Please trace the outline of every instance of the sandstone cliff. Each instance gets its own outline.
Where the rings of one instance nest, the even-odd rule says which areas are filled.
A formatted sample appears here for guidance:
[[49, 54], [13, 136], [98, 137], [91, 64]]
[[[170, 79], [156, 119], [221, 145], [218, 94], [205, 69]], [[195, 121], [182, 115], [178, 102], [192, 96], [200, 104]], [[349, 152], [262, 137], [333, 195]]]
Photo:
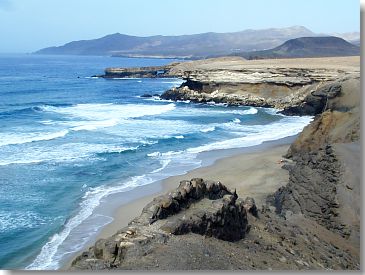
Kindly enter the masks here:
[[[326, 101], [326, 92], [331, 96], [332, 91], [326, 90], [326, 85], [330, 82], [353, 77], [359, 75], [359, 57], [320, 58], [304, 59], [257, 60], [246, 60], [237, 58], [220, 58], [209, 60], [180, 63], [171, 67], [170, 75], [181, 75], [187, 80], [181, 86], [170, 90], [161, 95], [162, 99], [183, 100], [190, 100], [194, 102], [205, 102], [226, 103], [232, 105], [247, 105], [259, 107], [272, 107], [283, 110], [284, 114], [314, 115], [322, 112]], [[321, 90], [325, 92], [316, 94], [312, 92]]]

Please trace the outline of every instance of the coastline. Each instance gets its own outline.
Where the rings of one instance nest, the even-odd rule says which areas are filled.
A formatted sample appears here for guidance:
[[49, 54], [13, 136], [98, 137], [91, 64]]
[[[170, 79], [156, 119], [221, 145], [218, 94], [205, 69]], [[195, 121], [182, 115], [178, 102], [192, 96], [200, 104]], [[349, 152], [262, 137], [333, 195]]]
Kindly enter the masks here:
[[[85, 253], [71, 264], [71, 269], [106, 269], [119, 267], [139, 270], [143, 267], [147, 269], [170, 270], [178, 264], [174, 259], [182, 258], [189, 262], [193, 256], [193, 261], [187, 265], [183, 262], [178, 268], [185, 269], [242, 269], [254, 269], [267, 267], [267, 259], [277, 269], [359, 269], [356, 241], [353, 249], [344, 249], [343, 238], [351, 237], [357, 241], [359, 236], [357, 222], [357, 201], [353, 207], [352, 201], [343, 198], [356, 196], [357, 180], [352, 183], [342, 175], [346, 168], [341, 152], [337, 152], [335, 144], [353, 142], [359, 140], [360, 121], [357, 100], [360, 88], [355, 66], [354, 70], [333, 78], [326, 76], [318, 85], [316, 77], [305, 84], [296, 72], [292, 74], [296, 82], [284, 82], [289, 86], [302, 87], [295, 91], [291, 91], [291, 95], [299, 96], [295, 102], [289, 99], [290, 104], [286, 110], [288, 115], [316, 115], [313, 121], [303, 129], [297, 138], [279, 146], [274, 140], [270, 149], [262, 144], [257, 146], [258, 150], [248, 147], [245, 152], [240, 149], [230, 149], [231, 155], [224, 150], [218, 152], [223, 154], [218, 157], [215, 150], [199, 155], [202, 166], [183, 175], [171, 177], [159, 183], [159, 190], [148, 196], [139, 193], [141, 199], [128, 208], [128, 203], [113, 212], [114, 220], [83, 248]], [[210, 231], [202, 237], [179, 233], [187, 228], [196, 230], [199, 234], [207, 228], [213, 230], [210, 223], [206, 224], [205, 212], [193, 212], [200, 211], [199, 204], [211, 215], [212, 208], [206, 209], [204, 198], [191, 209], [184, 206], [186, 202], [180, 198], [197, 199], [201, 180], [193, 180], [183, 183], [176, 192], [158, 199], [144, 209], [136, 224], [147, 230], [147, 235], [138, 236], [134, 223], [125, 227], [131, 219], [139, 214], [146, 203], [158, 195], [167, 193], [178, 186], [179, 182], [184, 179], [190, 180], [195, 177], [222, 182], [233, 199], [237, 197], [245, 202], [248, 211], [257, 205], [263, 215], [259, 220], [253, 209], [252, 216], [243, 217], [241, 221], [252, 224], [252, 233], [234, 250], [252, 262], [244, 264], [239, 260], [234, 264], [230, 262], [205, 261], [206, 253], [199, 244], [195, 251], [190, 248], [200, 241], [208, 244], [207, 250], [213, 244], [217, 256], [227, 252], [226, 259], [232, 256], [230, 249], [225, 250], [227, 244], [214, 239], [205, 241], [207, 236], [212, 236]], [[215, 82], [205, 78], [204, 72], [200, 74], [204, 81], [190, 77], [189, 87], [185, 86], [166, 92], [161, 98], [173, 100], [190, 100], [194, 102], [211, 102], [210, 91], [202, 89], [205, 83]], [[224, 95], [220, 100], [235, 105], [261, 106], [252, 101], [248, 103], [235, 92], [232, 97], [234, 101]], [[219, 208], [217, 219], [208, 219], [213, 222], [218, 221], [220, 226], [226, 222], [227, 232], [231, 230], [231, 220], [226, 220], [220, 216], [222, 212]], [[146, 245], [138, 241], [139, 237], [148, 240], [148, 247], [154, 246], [157, 250], [150, 250], [147, 257], [143, 257]], [[278, 244], [284, 247], [283, 251], [276, 251], [272, 256], [267, 256], [267, 251]], [[235, 77], [235, 82], [222, 85], [222, 90], [232, 92], [232, 87], [238, 81]], [[166, 224], [149, 227], [155, 216]], [[290, 159], [286, 170], [281, 169], [283, 155]], [[263, 92], [261, 85], [265, 81], [261, 78], [259, 83], [250, 83]], [[322, 259], [313, 258], [313, 252], [326, 255]], [[268, 84], [282, 88], [283, 81]], [[221, 198], [227, 211], [234, 212], [225, 201]], [[122, 241], [130, 237], [138, 240], [134, 243]], [[171, 210], [175, 216], [166, 218], [166, 212]], [[348, 215], [354, 216], [354, 222], [347, 222]], [[279, 104], [287, 102], [288, 98], [279, 98]], [[271, 101], [275, 92], [273, 89], [267, 100]], [[158, 229], [174, 235], [172, 236], [164, 233], [160, 236]], [[294, 238], [283, 244], [288, 235]], [[114, 235], [118, 229], [126, 234]], [[153, 234], [149, 235], [150, 231], [158, 232], [157, 236]], [[181, 213], [175, 214], [177, 206]], [[253, 250], [255, 255], [246, 255]], [[93, 247], [92, 242], [100, 239]], [[172, 254], [167, 260], [166, 253]], [[343, 184], [347, 189], [341, 190]], [[307, 88], [303, 95], [303, 87]], [[92, 246], [87, 252], [85, 248]]]
[[167, 193], [176, 188], [181, 180], [197, 177], [219, 180], [229, 188], [236, 189], [239, 196], [244, 197], [254, 197], [259, 208], [268, 194], [272, 193], [287, 182], [289, 175], [288, 171], [281, 168], [282, 164], [278, 162], [287, 151], [290, 145], [298, 135], [296, 135], [276, 140], [265, 142], [259, 145], [232, 149], [217, 150], [206, 152], [199, 154], [198, 158], [202, 160], [201, 167], [191, 170], [181, 175], [171, 176], [163, 180], [152, 183], [148, 185], [138, 187], [130, 191], [112, 195], [107, 198], [108, 204], [105, 208], [101, 207], [97, 211], [102, 215], [108, 215], [114, 219], [106, 225], [78, 251], [71, 254], [68, 258], [61, 262], [59, 270], [66, 270], [70, 268], [72, 262], [79, 253], [88, 249], [88, 247], [93, 246], [96, 240], [109, 237], [125, 226], [134, 218], [140, 215], [144, 206], [158, 196]]

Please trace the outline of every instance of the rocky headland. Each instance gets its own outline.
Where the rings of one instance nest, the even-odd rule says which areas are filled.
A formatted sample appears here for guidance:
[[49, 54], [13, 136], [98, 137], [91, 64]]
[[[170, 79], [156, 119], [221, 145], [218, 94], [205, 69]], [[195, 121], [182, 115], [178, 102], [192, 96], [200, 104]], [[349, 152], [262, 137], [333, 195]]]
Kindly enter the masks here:
[[260, 107], [271, 107], [279, 109], [286, 115], [315, 115], [322, 112], [328, 99], [336, 96], [336, 87], [327, 84], [334, 82], [359, 76], [360, 69], [359, 64], [360, 60], [358, 56], [349, 57], [313, 58], [287, 59], [247, 60], [240, 57], [225, 57], [186, 62], [176, 62], [165, 66], [130, 68], [106, 68], [105, 74], [100, 76], [106, 78], [144, 78], [166, 77], [181, 78], [186, 81], [179, 87], [166, 91], [161, 95], [161, 99], [174, 100], [189, 100], [193, 102], [204, 103], [210, 102]]
[[264, 201], [256, 205], [254, 198], [240, 198], [235, 190], [221, 183], [198, 178], [181, 182], [178, 188], [155, 199], [144, 208], [141, 215], [107, 239], [101, 239], [72, 262], [70, 269], [187, 270], [239, 270], [360, 270], [360, 116], [360, 94], [359, 57], [308, 60], [268, 60], [247, 61], [237, 58], [225, 58], [176, 64], [169, 69], [169, 74], [183, 76], [187, 81], [180, 87], [166, 92], [162, 97], [175, 100], [190, 100], [198, 102], [215, 102], [281, 108], [284, 113], [292, 115], [315, 115], [314, 119], [298, 136], [284, 156], [287, 160], [280, 165], [289, 172], [288, 181], [274, 192], [268, 192]]

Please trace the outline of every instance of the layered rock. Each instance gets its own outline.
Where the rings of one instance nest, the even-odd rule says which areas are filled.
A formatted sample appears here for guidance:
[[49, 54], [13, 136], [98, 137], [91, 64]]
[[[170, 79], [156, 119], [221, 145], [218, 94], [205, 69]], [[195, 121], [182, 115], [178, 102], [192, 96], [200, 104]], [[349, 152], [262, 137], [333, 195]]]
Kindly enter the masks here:
[[306, 126], [297, 139], [291, 145], [286, 157], [290, 157], [311, 151], [315, 151], [319, 148], [328, 144], [344, 142], [351, 142], [359, 140], [360, 130], [360, 78], [351, 78], [349, 79], [336, 81], [326, 85], [323, 89], [317, 90], [313, 95], [320, 95], [324, 99], [322, 112], [315, 118], [313, 122]]
[[206, 103], [206, 102], [225, 103], [231, 105], [243, 105], [259, 107], [272, 107], [283, 110], [284, 114], [291, 115], [315, 115], [321, 113], [325, 107], [327, 99], [327, 93], [331, 97], [336, 90], [328, 90], [328, 83], [342, 79], [359, 75], [359, 57], [308, 58], [297, 59], [263, 60], [248, 60], [238, 57], [222, 57], [203, 60], [184, 62], [178, 62], [163, 66], [128, 68], [107, 68], [104, 75], [99, 76], [106, 78], [154, 78], [177, 77], [187, 81], [180, 86], [167, 91], [161, 95], [161, 99], [174, 100], [189, 100], [193, 102]]
[[162, 66], [137, 67], [127, 68], [115, 67], [117, 68], [106, 68], [105, 70], [105, 74], [103, 75], [98, 75], [98, 77], [109, 78], [160, 78], [177, 77], [178, 75], [170, 73], [171, 68], [177, 64], [178, 63], [171, 63], [170, 65]]
[[325, 89], [320, 90], [316, 93], [326, 97], [325, 107], [322, 113], [316, 116], [314, 120], [308, 125], [291, 145], [286, 156], [294, 160], [294, 164], [285, 166], [289, 171], [290, 178], [288, 184], [279, 189], [276, 193], [268, 197], [268, 202], [275, 206], [277, 213], [288, 218], [291, 214], [299, 214], [321, 225], [344, 238], [351, 239], [351, 244], [358, 246], [360, 230], [359, 226], [360, 220], [359, 212], [360, 206], [360, 201], [358, 193], [360, 186], [359, 152], [355, 149], [359, 150], [360, 128], [360, 112], [359, 108], [360, 96], [360, 80], [355, 78], [342, 81], [334, 82]]
[[[328, 87], [329, 83], [340, 79], [358, 75], [357, 58], [349, 57], [352, 63], [342, 67], [333, 67], [327, 59], [296, 59], [296, 65], [287, 60], [246, 61], [232, 60], [214, 60], [203, 62], [188, 62], [188, 64], [180, 63], [170, 69], [173, 74], [182, 75], [186, 81], [180, 87], [169, 90], [161, 95], [161, 99], [182, 100], [188, 100], [201, 103], [211, 102], [220, 103], [226, 103], [230, 105], [246, 105], [258, 107], [272, 107], [285, 110], [283, 112], [288, 115], [315, 115], [321, 113], [325, 107], [327, 96], [336, 96], [336, 87]], [[321, 67], [320, 61], [324, 62]], [[337, 59], [333, 57], [332, 62]], [[343, 60], [339, 57], [338, 61]]]
[[237, 241], [243, 238], [248, 230], [247, 211], [252, 212], [256, 207], [252, 198], [245, 201], [238, 198], [236, 193], [229, 190], [219, 182], [206, 181], [197, 178], [190, 181], [182, 181], [176, 190], [168, 194], [156, 198], [144, 208], [140, 216], [131, 221], [127, 227], [120, 230], [110, 238], [98, 240], [95, 245], [74, 260], [72, 264], [72, 269], [100, 269], [123, 268], [124, 261], [138, 257], [146, 256], [156, 245], [168, 242], [171, 236], [194, 233], [227, 241]]

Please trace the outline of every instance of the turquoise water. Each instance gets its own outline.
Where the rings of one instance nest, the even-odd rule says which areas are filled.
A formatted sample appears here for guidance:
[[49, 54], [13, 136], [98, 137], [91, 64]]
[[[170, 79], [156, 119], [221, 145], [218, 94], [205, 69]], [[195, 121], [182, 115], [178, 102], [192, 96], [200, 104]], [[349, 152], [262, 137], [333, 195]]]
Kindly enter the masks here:
[[[273, 140], [298, 133], [311, 119], [307, 117], [286, 117], [278, 114], [272, 109], [245, 107], [229, 107], [222, 105], [163, 101], [156, 98], [140, 98], [144, 93], [159, 94], [174, 86], [180, 85], [183, 81], [176, 79], [124, 79], [108, 80], [89, 77], [101, 73], [106, 66], [139, 66], [162, 65], [173, 61], [158, 59], [131, 59], [100, 57], [39, 56], [29, 55], [0, 55], [0, 269], [56, 269], [65, 256], [79, 249], [102, 226], [110, 222], [112, 218], [92, 213], [108, 195], [130, 190], [138, 186], [146, 185], [163, 178], [199, 167], [202, 163], [197, 157], [198, 153], [219, 149], [235, 148], [256, 145], [268, 140]], [[94, 226], [82, 227], [86, 222]]]

